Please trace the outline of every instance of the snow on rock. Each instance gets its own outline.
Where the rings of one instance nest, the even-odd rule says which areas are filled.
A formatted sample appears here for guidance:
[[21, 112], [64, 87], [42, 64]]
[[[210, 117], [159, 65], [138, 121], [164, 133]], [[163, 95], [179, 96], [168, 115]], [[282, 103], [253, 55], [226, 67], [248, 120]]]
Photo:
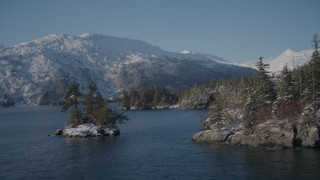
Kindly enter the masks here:
[[[64, 136], [71, 137], [83, 137], [100, 136], [116, 136], [120, 134], [120, 130], [117, 128], [101, 128], [93, 124], [87, 123], [86, 124], [82, 124], [75, 127], [66, 127], [63, 131], [62, 135]], [[60, 134], [55, 133], [58, 135]], [[57, 133], [59, 131], [58, 129]]]
[[120, 134], [120, 130], [115, 128], [105, 128], [104, 130], [103, 128], [103, 133], [104, 135], [113, 136], [118, 136]]
[[239, 145], [256, 146], [272, 148], [298, 148], [302, 147], [309, 148], [320, 148], [319, 125], [315, 123], [311, 123], [307, 124], [302, 120], [302, 121], [287, 123], [289, 122], [283, 122], [276, 120], [268, 120], [253, 127], [253, 133], [250, 133], [247, 129], [242, 128], [240, 124], [232, 124], [229, 126], [225, 126], [221, 128], [214, 128], [196, 133], [192, 138], [193, 141], [203, 143], [207, 143], [222, 142], [235, 145]]

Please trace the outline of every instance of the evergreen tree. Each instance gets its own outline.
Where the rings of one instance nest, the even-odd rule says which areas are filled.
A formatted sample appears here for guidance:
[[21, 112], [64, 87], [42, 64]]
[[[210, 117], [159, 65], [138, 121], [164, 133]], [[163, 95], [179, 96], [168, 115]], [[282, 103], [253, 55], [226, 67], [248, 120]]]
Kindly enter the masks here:
[[315, 49], [312, 55], [311, 60], [309, 66], [306, 67], [309, 81], [308, 82], [307, 87], [311, 93], [311, 97], [309, 97], [312, 102], [312, 106], [307, 106], [304, 111], [304, 114], [307, 118], [313, 120], [316, 115], [317, 112], [320, 108], [320, 56], [318, 48], [318, 43], [320, 42], [319, 37], [316, 33], [313, 38], [312, 44]]
[[258, 74], [255, 79], [255, 86], [257, 102], [261, 107], [272, 103], [275, 99], [276, 96], [274, 88], [274, 85], [270, 78], [271, 77], [267, 74], [270, 73], [266, 70], [269, 66], [269, 64], [267, 64], [263, 63], [263, 57], [260, 57], [259, 60], [256, 65], [258, 69]]
[[160, 88], [157, 87], [154, 92], [153, 103], [154, 106], [158, 104], [159, 103], [161, 99], [161, 95]]
[[116, 111], [111, 109], [112, 108], [107, 108], [106, 111], [107, 116], [106, 117], [107, 126], [114, 127], [116, 127], [116, 124], [121, 124], [125, 123], [128, 119], [126, 115], [125, 116], [123, 112]]
[[79, 85], [74, 83], [74, 84], [71, 85], [65, 96], [65, 103], [63, 105], [61, 110], [62, 112], [67, 110], [68, 109], [72, 106], [74, 106], [75, 109], [78, 109], [78, 97], [82, 95], [81, 94], [79, 90]]
[[219, 92], [215, 92], [213, 96], [213, 102], [211, 106], [210, 108], [209, 106], [209, 114], [210, 124], [213, 125], [217, 126], [217, 128], [219, 128], [223, 126], [224, 120], [224, 115], [223, 100], [221, 94]]
[[134, 90], [131, 90], [130, 93], [130, 107], [137, 107], [139, 103], [139, 99], [138, 92]]
[[107, 109], [107, 101], [106, 101], [102, 98], [100, 94], [97, 97], [97, 102], [98, 106], [95, 110], [96, 124], [101, 127], [106, 127], [108, 126], [108, 122], [107, 118], [108, 114]]
[[109, 127], [114, 127], [118, 124], [124, 123], [128, 118], [121, 112], [119, 112], [108, 107], [107, 101], [101, 97], [101, 93], [97, 92], [95, 97], [96, 88], [92, 85], [88, 85], [88, 92], [85, 96], [84, 102], [82, 102], [85, 109], [85, 115], [78, 107], [78, 102], [77, 97], [81, 95], [78, 88], [79, 86], [75, 84], [72, 84], [69, 89], [65, 97], [66, 101], [62, 108], [62, 112], [73, 106], [75, 107], [71, 111], [70, 124], [75, 126], [81, 123], [85, 123], [87, 119], [89, 122], [99, 126], [102, 128]]
[[292, 81], [292, 75], [290, 71], [288, 70], [287, 66], [284, 66], [284, 67], [281, 74], [280, 78], [280, 82], [278, 86], [278, 93], [277, 97], [278, 101], [283, 101], [289, 103], [289, 101], [291, 101], [296, 98], [296, 94], [294, 90], [294, 86]]
[[81, 94], [79, 90], [79, 85], [77, 84], [72, 84], [67, 92], [65, 96], [65, 102], [62, 107], [61, 110], [62, 112], [67, 110], [71, 107], [73, 106], [74, 107], [71, 111], [70, 124], [75, 125], [77, 125], [82, 119], [82, 114], [80, 110], [78, 108], [78, 97], [82, 95]]
[[124, 108], [129, 109], [130, 107], [130, 94], [128, 92], [124, 91], [123, 93], [123, 97], [121, 101], [120, 102], [120, 106]]
[[145, 108], [147, 107], [147, 101], [148, 103], [147, 98], [147, 91], [144, 89], [143, 89], [140, 94], [139, 105], [140, 107]]
[[244, 107], [243, 124], [244, 127], [247, 128], [252, 128], [253, 123], [257, 120], [258, 103], [257, 103], [256, 99], [253, 94], [249, 93], [247, 96], [246, 101]]
[[94, 121], [93, 111], [94, 109], [95, 101], [94, 94], [96, 90], [96, 89], [93, 85], [89, 85], [88, 88], [88, 92], [86, 96], [85, 102], [86, 108], [86, 115], [88, 119], [89, 123], [93, 121]]
[[279, 78], [279, 83], [277, 87], [277, 97], [276, 101], [274, 101], [272, 109], [273, 117], [282, 119], [285, 118], [293, 117], [299, 114], [299, 106], [296, 104], [300, 104], [302, 102], [295, 102], [300, 98], [299, 93], [299, 87], [295, 87], [298, 85], [298, 81], [294, 83], [293, 79], [297, 79], [292, 76], [292, 72], [288, 70], [287, 66], [284, 66], [284, 67], [281, 74]]
[[313, 53], [312, 54], [311, 62], [312, 80], [312, 99], [316, 107], [314, 108], [318, 108], [320, 99], [320, 56], [318, 48], [318, 43], [320, 42], [319, 37], [317, 34], [315, 34], [312, 42], [315, 49]]
[[310, 67], [311, 67], [310, 65], [306, 65], [302, 67], [300, 71], [300, 76], [301, 88], [302, 92], [301, 96], [303, 100], [308, 101], [312, 100], [312, 71]]

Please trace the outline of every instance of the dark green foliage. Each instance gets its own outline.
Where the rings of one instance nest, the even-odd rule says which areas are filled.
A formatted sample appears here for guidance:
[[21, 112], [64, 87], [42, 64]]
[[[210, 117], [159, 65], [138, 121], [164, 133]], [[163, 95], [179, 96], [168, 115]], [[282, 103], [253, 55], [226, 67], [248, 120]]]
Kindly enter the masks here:
[[247, 128], [251, 128], [255, 121], [257, 121], [258, 104], [255, 98], [252, 94], [249, 94], [246, 100], [244, 107], [243, 124], [244, 127]]
[[102, 98], [98, 96], [96, 99], [97, 99], [97, 102], [98, 106], [93, 111], [93, 115], [95, 118], [95, 122], [98, 126], [103, 127], [115, 127], [116, 125], [117, 124], [121, 124], [125, 123], [128, 119], [126, 115], [122, 112], [117, 111], [110, 108], [108, 108], [107, 101], [106, 101]]
[[209, 117], [211, 122], [208, 123], [213, 124], [214, 124], [218, 127], [222, 127], [222, 126], [224, 122], [224, 113], [223, 100], [221, 94], [218, 92], [216, 92], [212, 97], [212, 104], [209, 108]]
[[78, 109], [78, 97], [82, 95], [81, 94], [79, 90], [79, 85], [77, 84], [72, 84], [69, 88], [69, 89], [66, 94], [65, 97], [65, 102], [62, 107], [61, 110], [62, 112], [67, 110], [68, 109], [72, 106], [74, 106], [75, 109]]
[[131, 102], [130, 98], [131, 98], [130, 94], [125, 91], [124, 93], [123, 91], [123, 97], [121, 103], [122, 107], [126, 108], [124, 109], [129, 109], [131, 104]]
[[3, 99], [1, 100], [0, 98], [0, 106], [6, 107], [13, 106], [14, 106], [15, 103], [11, 100], [12, 99], [8, 97], [6, 93], [5, 92]]
[[78, 106], [78, 101], [77, 99], [81, 94], [78, 89], [78, 85], [71, 85], [66, 95], [66, 102], [62, 107], [62, 111], [68, 110], [71, 106], [75, 107], [71, 110], [70, 125], [74, 126], [78, 125], [82, 123], [91, 123], [95, 124], [100, 127], [114, 127], [118, 124], [121, 124], [128, 120], [127, 116], [122, 113], [112, 109], [108, 107], [107, 101], [102, 98], [99, 92], [96, 93], [96, 88], [92, 85], [88, 85], [88, 93], [83, 97], [85, 97], [81, 104], [80, 109]]
[[73, 106], [73, 110], [72, 108], [71, 113], [70, 121], [69, 123], [73, 126], [78, 125], [82, 120], [82, 113], [78, 108], [78, 97], [82, 95], [81, 94], [79, 90], [79, 85], [77, 84], [72, 84], [67, 92], [65, 96], [65, 101], [61, 109], [62, 112], [67, 110], [71, 107]]
[[271, 77], [267, 74], [269, 73], [266, 69], [270, 66], [267, 64], [263, 63], [263, 57], [260, 57], [258, 62], [257, 62], [256, 66], [258, 69], [258, 74], [255, 78], [254, 86], [255, 90], [255, 94], [258, 105], [263, 107], [264, 106], [268, 104], [273, 104], [271, 103], [275, 100], [276, 96], [274, 88], [274, 85], [270, 78]]
[[92, 116], [94, 108], [95, 102], [95, 98], [94, 96], [96, 89], [93, 85], [89, 85], [88, 88], [88, 92], [85, 99], [86, 109], [86, 115], [88, 118], [89, 123], [93, 121], [94, 119], [94, 117]]
[[280, 78], [280, 81], [278, 85], [278, 89], [277, 100], [280, 101], [284, 101], [289, 103], [291, 101], [295, 99], [298, 99], [298, 92], [296, 92], [297, 88], [294, 87], [293, 79], [292, 76], [292, 72], [288, 70], [287, 66], [285, 66], [282, 71]]
[[107, 109], [107, 114], [106, 119], [107, 121], [106, 125], [111, 125], [111, 127], [115, 127], [117, 123], [118, 124], [122, 124], [126, 122], [125, 121], [129, 120], [128, 119], [126, 115], [125, 116], [123, 112], [119, 112], [111, 109]]
[[168, 90], [164, 88], [160, 88], [159, 87], [155, 88], [142, 88], [140, 91], [132, 90], [129, 93], [124, 91], [122, 100], [120, 101], [120, 105], [122, 108], [129, 109], [150, 109], [156, 106], [165, 106], [175, 104], [178, 102], [178, 96], [172, 93]]
[[312, 98], [314, 102], [320, 100], [320, 54], [318, 48], [318, 43], [320, 42], [319, 37], [317, 34], [315, 34], [312, 42], [315, 49], [312, 55], [311, 62], [312, 80], [312, 94], [313, 98]]
[[70, 117], [69, 124], [74, 127], [82, 123], [81, 121], [82, 119], [82, 113], [79, 109], [75, 109], [75, 108], [71, 110], [71, 115]]
[[[189, 90], [181, 92], [179, 96], [180, 105], [193, 108], [198, 106], [207, 107], [202, 105], [212, 102], [212, 106], [209, 107], [209, 120], [202, 121], [207, 128], [209, 122], [209, 126], [223, 119], [225, 122], [230, 121], [242, 122], [245, 128], [251, 129], [254, 125], [270, 119], [285, 120], [293, 122], [300, 119], [303, 116], [310, 120], [314, 120], [320, 108], [320, 54], [318, 48], [319, 36], [315, 35], [312, 42], [315, 49], [312, 55], [310, 63], [291, 71], [286, 66], [280, 75], [272, 80], [267, 69], [269, 65], [264, 63], [262, 56], [257, 63], [258, 73], [255, 77], [243, 77], [240, 79], [236, 79], [213, 81], [209, 84], [200, 86], [196, 86]], [[219, 102], [215, 99], [219, 97]]]

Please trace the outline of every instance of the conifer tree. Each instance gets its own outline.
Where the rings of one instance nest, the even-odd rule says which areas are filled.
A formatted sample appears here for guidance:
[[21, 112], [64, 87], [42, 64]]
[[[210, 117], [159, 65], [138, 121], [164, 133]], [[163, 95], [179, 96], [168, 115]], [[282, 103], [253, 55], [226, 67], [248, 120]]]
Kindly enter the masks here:
[[127, 109], [130, 108], [130, 94], [127, 93], [129, 92], [124, 91], [123, 94], [123, 98], [120, 102], [120, 106], [122, 106], [122, 107]]
[[252, 93], [249, 92], [246, 99], [244, 107], [243, 124], [244, 127], [247, 128], [251, 128], [253, 124], [257, 119], [258, 104], [255, 97]]
[[278, 86], [278, 93], [277, 97], [278, 101], [283, 101], [289, 103], [287, 102], [291, 101], [297, 97], [295, 97], [294, 86], [292, 81], [292, 75], [290, 71], [288, 70], [287, 66], [284, 66], [284, 67], [281, 74], [280, 78], [280, 82]]
[[276, 95], [274, 89], [274, 85], [270, 78], [271, 77], [267, 74], [270, 73], [266, 70], [269, 66], [269, 64], [267, 64], [263, 63], [263, 57], [260, 57], [259, 60], [256, 65], [258, 69], [258, 74], [255, 79], [255, 86], [257, 102], [261, 107], [272, 103], [275, 99]]
[[156, 105], [160, 102], [161, 98], [160, 88], [156, 88], [154, 92], [153, 103], [153, 105]]
[[72, 106], [74, 106], [75, 109], [78, 109], [78, 97], [82, 95], [81, 94], [79, 90], [79, 85], [74, 83], [74, 84], [71, 85], [65, 96], [65, 102], [63, 106], [62, 107], [61, 111], [64, 111], [68, 109]]
[[219, 128], [223, 125], [224, 121], [224, 115], [223, 100], [220, 93], [219, 92], [215, 92], [213, 96], [213, 101], [211, 107], [209, 107], [209, 112], [210, 124], [212, 125], [216, 125], [218, 129]]
[[82, 113], [78, 108], [78, 97], [82, 95], [81, 94], [79, 90], [79, 85], [74, 83], [74, 84], [71, 85], [65, 96], [65, 102], [62, 107], [61, 110], [62, 112], [67, 110], [71, 107], [73, 106], [74, 107], [71, 111], [70, 124], [73, 125], [77, 125], [82, 119]]
[[86, 108], [86, 115], [88, 119], [89, 123], [93, 121], [94, 119], [93, 113], [95, 102], [94, 94], [96, 90], [96, 89], [93, 85], [89, 85], [88, 88], [88, 92], [86, 96], [85, 102]]
[[320, 56], [318, 48], [318, 43], [320, 42], [319, 37], [317, 34], [315, 34], [312, 41], [314, 49], [314, 53], [313, 51], [311, 61], [312, 80], [312, 99], [315, 104], [319, 104], [316, 102], [320, 101]]
[[140, 92], [140, 96], [139, 103], [140, 107], [145, 108], [147, 107], [147, 93], [145, 89], [144, 89]]
[[309, 80], [310, 78], [307, 88], [312, 90], [311, 91], [311, 96], [312, 106], [308, 106], [305, 108], [304, 115], [310, 119], [312, 119], [317, 116], [316, 115], [317, 112], [320, 108], [320, 56], [318, 48], [318, 43], [320, 42], [319, 37], [316, 33], [313, 38], [312, 44], [315, 49], [312, 55], [311, 60], [309, 66], [307, 66], [307, 73]]
[[133, 90], [131, 90], [130, 93], [130, 107], [137, 107], [138, 105], [139, 98], [138, 95], [137, 91]]
[[106, 127], [108, 125], [107, 116], [108, 115], [107, 108], [107, 101], [106, 101], [101, 97], [100, 92], [97, 96], [97, 104], [98, 106], [95, 111], [96, 111], [96, 124], [101, 127]]

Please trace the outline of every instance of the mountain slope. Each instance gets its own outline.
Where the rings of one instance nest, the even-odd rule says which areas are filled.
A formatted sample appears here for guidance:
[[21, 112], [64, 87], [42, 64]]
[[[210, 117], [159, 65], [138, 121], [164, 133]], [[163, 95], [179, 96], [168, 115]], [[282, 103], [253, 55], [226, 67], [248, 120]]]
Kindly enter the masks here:
[[60, 101], [69, 85], [74, 82], [79, 84], [82, 92], [90, 84], [94, 84], [104, 97], [113, 95], [120, 90], [129, 90], [133, 88], [137, 88], [155, 86], [163, 86], [175, 90], [190, 87], [197, 83], [204, 83], [216, 78], [229, 78], [244, 75], [251, 75], [256, 72], [252, 69], [234, 65], [221, 58], [210, 55], [190, 53], [187, 54], [168, 52], [142, 41], [87, 33], [80, 36], [65, 35], [58, 35], [54, 34], [29, 42], [22, 43], [13, 47], [0, 49], [0, 98], [5, 94], [21, 104], [50, 104]]
[[[272, 57], [264, 59], [264, 62], [270, 65], [269, 71], [273, 73], [278, 73], [282, 71], [284, 66], [287, 65], [288, 69], [292, 70], [296, 68], [304, 65], [310, 61], [311, 60], [312, 52], [315, 50], [305, 50], [297, 52], [296, 52], [292, 50], [288, 49], [285, 51], [280, 55], [274, 58]], [[252, 60], [254, 61], [250, 61], [242, 63], [240, 64], [246, 67], [254, 68], [256, 69], [255, 65], [258, 60]]]

